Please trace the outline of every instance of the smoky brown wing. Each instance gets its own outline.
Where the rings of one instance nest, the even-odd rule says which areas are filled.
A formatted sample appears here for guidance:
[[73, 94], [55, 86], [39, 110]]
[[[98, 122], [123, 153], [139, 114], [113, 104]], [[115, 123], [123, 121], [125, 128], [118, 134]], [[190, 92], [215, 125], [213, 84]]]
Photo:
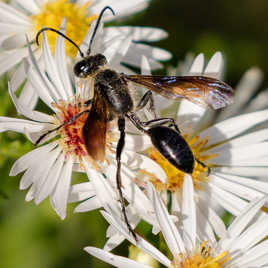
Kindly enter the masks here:
[[217, 79], [209, 77], [201, 76], [161, 76], [139, 75], [126, 75], [126, 79], [143, 86], [163, 96], [164, 97], [173, 99], [180, 98], [185, 98], [190, 101], [194, 103], [198, 104], [202, 106], [207, 105], [214, 109], [222, 108], [231, 103], [233, 98], [234, 92], [230, 86], [223, 82]]
[[106, 137], [108, 119], [108, 111], [107, 106], [104, 99], [99, 95], [96, 90], [93, 100], [91, 109], [83, 128], [83, 135], [86, 148], [88, 153], [94, 160], [99, 161], [103, 161], [105, 157]]

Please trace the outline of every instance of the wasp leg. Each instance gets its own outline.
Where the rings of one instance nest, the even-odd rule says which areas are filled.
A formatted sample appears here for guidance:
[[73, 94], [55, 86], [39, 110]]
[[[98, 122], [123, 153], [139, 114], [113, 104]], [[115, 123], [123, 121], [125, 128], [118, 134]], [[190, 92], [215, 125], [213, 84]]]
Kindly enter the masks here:
[[172, 128], [172, 125], [179, 134], [180, 132], [180, 131], [174, 119], [172, 118], [159, 118], [151, 120], [145, 122], [141, 122], [142, 125], [146, 127], [150, 127], [163, 125], [169, 123]]
[[68, 121], [53, 129], [52, 129], [41, 135], [35, 143], [35, 145], [37, 145], [49, 134], [60, 129], [61, 128], [67, 125], [71, 124], [77, 119], [85, 113], [87, 113], [91, 110], [85, 110], [81, 112], [73, 117]]
[[120, 201], [122, 209], [123, 216], [126, 224], [129, 231], [133, 236], [136, 241], [137, 241], [137, 237], [128, 220], [124, 203], [123, 195], [121, 187], [122, 187], [121, 172], [121, 156], [125, 143], [125, 119], [122, 117], [121, 116], [118, 120], [118, 128], [120, 132], [120, 136], [119, 140], [117, 144], [116, 153], [117, 168], [116, 177], [117, 187], [119, 194]]
[[151, 128], [150, 127], [163, 125], [169, 123], [170, 123], [170, 126], [173, 126], [178, 133], [180, 133], [180, 131], [174, 119], [172, 118], [159, 118], [151, 120], [144, 122], [141, 121], [135, 113], [131, 112], [131, 113], [126, 114], [126, 117], [141, 131], [145, 133], [147, 133], [147, 130], [144, 128], [147, 127]]
[[154, 118], [156, 118], [156, 114], [155, 109], [154, 101], [152, 92], [150, 90], [146, 92], [141, 99], [138, 104], [136, 108], [136, 111], [138, 111], [144, 108], [147, 104], [149, 101], [149, 110], [153, 115]]
[[202, 167], [207, 168], [208, 168], [207, 175], [208, 177], [211, 173], [211, 168], [209, 167], [204, 163], [197, 159], [195, 159], [199, 165], [200, 164]]

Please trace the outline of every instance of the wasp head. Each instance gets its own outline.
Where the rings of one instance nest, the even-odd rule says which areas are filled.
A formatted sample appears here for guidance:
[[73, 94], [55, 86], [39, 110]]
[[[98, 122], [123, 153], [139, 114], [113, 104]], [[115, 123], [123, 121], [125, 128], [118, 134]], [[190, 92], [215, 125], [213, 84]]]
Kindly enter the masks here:
[[74, 68], [74, 72], [77, 77], [82, 78], [86, 78], [90, 76], [94, 76], [98, 71], [100, 67], [105, 65], [107, 62], [107, 61], [104, 55], [100, 54], [95, 54], [97, 55], [91, 56], [85, 57], [85, 58], [75, 64]]

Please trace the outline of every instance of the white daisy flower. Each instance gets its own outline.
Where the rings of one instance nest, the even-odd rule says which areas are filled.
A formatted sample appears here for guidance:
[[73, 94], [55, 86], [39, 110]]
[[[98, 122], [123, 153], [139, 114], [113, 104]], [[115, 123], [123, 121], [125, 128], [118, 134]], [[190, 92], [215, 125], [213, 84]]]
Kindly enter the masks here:
[[[220, 237], [226, 236], [226, 229], [219, 217], [219, 208], [224, 209], [236, 216], [247, 206], [248, 202], [268, 193], [268, 184], [260, 181], [255, 178], [265, 178], [268, 169], [265, 151], [261, 150], [266, 146], [267, 129], [250, 133], [245, 133], [260, 123], [267, 121], [268, 110], [243, 115], [224, 121], [201, 131], [199, 123], [207, 110], [183, 99], [175, 116], [183, 135], [197, 160], [195, 164], [195, 168], [191, 176], [194, 182], [198, 216], [204, 221], [208, 219], [210, 224], [204, 232], [215, 233]], [[129, 179], [135, 178], [135, 182], [144, 189], [148, 179], [153, 183], [167, 204], [170, 200], [169, 193], [171, 194], [172, 214], [177, 215], [181, 198], [181, 191], [184, 178], [187, 174], [177, 169], [168, 162], [152, 145], [149, 137], [144, 136], [143, 145], [144, 151], [138, 147], [134, 148], [143, 161], [147, 158], [155, 161], [165, 172], [165, 177], [161, 177], [160, 172], [156, 177], [154, 169], [149, 170], [142, 167]], [[199, 74], [218, 76], [222, 65], [222, 57], [220, 53], [216, 53], [204, 69], [203, 55], [196, 58], [189, 74]], [[155, 94], [155, 106], [160, 115], [165, 115], [166, 104], [171, 102]], [[107, 235], [110, 237], [105, 249], [111, 249], [124, 239]], [[144, 57], [142, 65], [143, 73], [149, 72], [149, 65]], [[129, 130], [135, 134], [137, 140], [140, 136], [138, 130], [129, 124]], [[144, 117], [151, 115], [144, 109]], [[148, 216], [154, 217], [152, 213], [146, 216], [149, 223]], [[167, 179], [169, 183], [162, 183]], [[88, 210], [84, 205], [83, 210]], [[203, 162], [205, 166], [199, 163]]]
[[[113, 126], [111, 121], [106, 138], [105, 157], [103, 155], [103, 164], [97, 163], [95, 158], [87, 153], [82, 131], [90, 106], [87, 102], [92, 96], [90, 85], [86, 89], [84, 82], [82, 86], [79, 80], [76, 86], [72, 82], [74, 77], [70, 77], [66, 67], [65, 44], [64, 39], [59, 36], [56, 43], [55, 54], [53, 58], [46, 35], [43, 33], [42, 47], [43, 47], [42, 61], [44, 64], [44, 72], [42, 72], [30, 46], [28, 47], [30, 56], [30, 61], [25, 61], [24, 67], [17, 70], [9, 84], [9, 92], [18, 113], [29, 119], [21, 119], [4, 117], [0, 117], [0, 132], [7, 131], [14, 131], [26, 134], [29, 139], [34, 143], [39, 140], [43, 143], [57, 136], [60, 138], [33, 150], [16, 161], [11, 170], [10, 175], [14, 176], [21, 172], [25, 171], [20, 183], [20, 189], [25, 189], [31, 186], [26, 197], [27, 201], [34, 200], [38, 204], [47, 197], [50, 196], [52, 205], [61, 218], [66, 217], [66, 205], [70, 187], [72, 170], [76, 170], [80, 171], [84, 169], [89, 173], [88, 167], [95, 169], [102, 173], [101, 167], [107, 165], [111, 169], [113, 168], [117, 138], [116, 133], [112, 133]], [[53, 111], [54, 115], [49, 115], [30, 108], [18, 99], [14, 93], [23, 82], [20, 72], [24, 71], [28, 78], [28, 83], [23, 87], [31, 86], [35, 90], [38, 97]], [[123, 56], [127, 49], [130, 42], [126, 42], [119, 49], [104, 51], [98, 50], [99, 53], [104, 53], [112, 66], [115, 54]], [[126, 141], [126, 152], [133, 155], [133, 147], [138, 146], [131, 136], [127, 136]], [[162, 175], [166, 176], [159, 166], [151, 160], [146, 159], [143, 165], [149, 164], [149, 168], [154, 167], [156, 174], [162, 171]], [[76, 116], [78, 117], [73, 121], [63, 127], [44, 136], [43, 135], [67, 122]], [[92, 47], [93, 51], [102, 42], [101, 37], [96, 36], [96, 44]], [[93, 31], [93, 27], [85, 39], [90, 40]], [[141, 137], [139, 146], [143, 149], [143, 137]], [[111, 175], [114, 179], [116, 173]], [[40, 140], [41, 135], [45, 138]]]
[[[81, 0], [74, 1], [64, 0], [42, 0], [38, 1], [32, 0], [23, 1], [17, 0], [13, 0], [11, 4], [0, 3], [0, 42], [2, 49], [0, 57], [0, 74], [2, 74], [21, 62], [23, 58], [28, 56], [26, 41], [26, 34], [32, 44], [32, 48], [37, 58], [40, 58], [40, 49], [35, 43], [35, 37], [37, 32], [43, 27], [50, 27], [59, 29], [64, 17], [67, 21], [66, 30], [66, 34], [76, 43], [80, 46], [88, 30], [89, 26], [98, 16], [100, 12], [106, 5], [110, 5], [115, 11], [116, 17], [107, 11], [104, 15], [104, 20], [108, 21], [133, 14], [146, 8], [149, 2], [148, 0], [136, 0], [130, 1], [118, 0], [114, 1], [98, 0], [91, 1]], [[129, 40], [130, 49], [125, 56], [124, 63], [139, 67], [140, 61], [138, 55], [145, 55], [152, 61], [154, 69], [163, 66], [157, 61], [170, 59], [171, 54], [162, 49], [139, 43], [139, 41], [143, 41], [150, 42], [159, 40], [167, 37], [167, 33], [163, 30], [147, 27], [109, 27], [104, 30], [103, 36], [107, 46], [112, 42], [122, 46], [125, 41]], [[27, 106], [35, 104], [37, 98], [30, 86], [28, 86], [21, 93], [20, 99]], [[77, 49], [71, 43], [66, 43], [66, 53], [69, 59], [74, 59], [77, 53]], [[47, 33], [50, 48], [54, 51], [56, 42], [57, 35], [51, 31]], [[121, 57], [113, 64], [120, 65], [123, 71], [126, 68], [121, 65]]]
[[[103, 211], [102, 213], [105, 218], [116, 230], [122, 234], [133, 244], [151, 256], [165, 267], [179, 268], [186, 267], [192, 267], [199, 268], [203, 267], [232, 268], [256, 268], [267, 267], [268, 261], [268, 252], [267, 241], [261, 241], [268, 234], [268, 217], [259, 211], [267, 199], [263, 197], [251, 202], [229, 226], [225, 237], [217, 241], [213, 233], [209, 236], [205, 237], [200, 237], [197, 229], [206, 229], [206, 222], [200, 222], [195, 206], [194, 197], [194, 190], [192, 180], [190, 176], [186, 176], [183, 185], [183, 192], [181, 216], [181, 228], [177, 228], [168, 212], [162, 201], [152, 187], [152, 197], [156, 215], [167, 247], [171, 253], [171, 258], [167, 257], [161, 252], [141, 237], [139, 235], [137, 243], [129, 234], [128, 231], [119, 219], [113, 215]], [[104, 250], [92, 247], [86, 247], [85, 250], [90, 254], [116, 267], [152, 267], [147, 265], [136, 262], [125, 257], [117, 256]]]
[[[204, 220], [208, 219], [211, 224], [210, 231], [214, 231], [219, 237], [223, 237], [226, 231], [219, 218], [216, 208], [223, 208], [236, 216], [247, 206], [248, 202], [253, 200], [258, 197], [268, 194], [268, 183], [258, 180], [266, 178], [268, 169], [266, 147], [268, 146], [266, 141], [268, 132], [267, 128], [259, 130], [254, 130], [255, 126], [268, 121], [268, 110], [264, 110], [237, 116], [218, 123], [210, 127], [203, 129], [204, 121], [200, 125], [207, 109], [193, 104], [186, 100], [183, 100], [174, 115], [174, 109], [168, 111], [170, 116], [175, 118], [181, 131], [196, 159], [194, 171], [191, 175], [194, 183], [198, 215]], [[157, 180], [161, 177], [150, 176], [146, 171], [140, 170], [141, 176], [140, 184], [144, 185], [147, 176], [161, 194], [167, 204], [169, 197], [168, 193], [171, 193], [172, 207], [173, 214], [177, 211], [177, 201], [181, 199], [181, 191], [184, 178], [187, 174], [177, 169], [166, 160], [155, 148], [151, 146], [141, 153], [152, 159], [164, 169], [169, 182], [165, 185]], [[221, 55], [217, 52], [205, 68], [200, 56], [194, 61], [190, 74], [200, 74], [207, 75], [211, 73], [217, 74], [221, 63]], [[166, 105], [167, 101], [155, 94], [156, 105], [156, 109], [163, 116], [167, 110]], [[205, 165], [200, 164], [201, 161]]]

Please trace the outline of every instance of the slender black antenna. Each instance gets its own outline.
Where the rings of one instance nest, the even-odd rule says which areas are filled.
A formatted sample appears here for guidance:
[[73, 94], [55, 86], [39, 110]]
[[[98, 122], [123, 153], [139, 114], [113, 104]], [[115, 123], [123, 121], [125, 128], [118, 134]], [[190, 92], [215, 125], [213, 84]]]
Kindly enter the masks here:
[[101, 20], [105, 11], [108, 9], [111, 11], [114, 16], [115, 16], [115, 12], [114, 11], [110, 6], [107, 6], [103, 8], [99, 16], [95, 27], [90, 41], [88, 50], [87, 51], [87, 55], [90, 55], [91, 49], [92, 44], [98, 28]]
[[36, 35], [36, 42], [39, 47], [39, 37], [42, 32], [47, 31], [52, 31], [57, 33], [61, 36], [63, 37], [75, 46], [78, 50], [82, 58], [84, 58], [84, 54], [83, 53], [77, 44], [68, 37], [61, 32], [53, 28], [48, 27], [42, 28]]

